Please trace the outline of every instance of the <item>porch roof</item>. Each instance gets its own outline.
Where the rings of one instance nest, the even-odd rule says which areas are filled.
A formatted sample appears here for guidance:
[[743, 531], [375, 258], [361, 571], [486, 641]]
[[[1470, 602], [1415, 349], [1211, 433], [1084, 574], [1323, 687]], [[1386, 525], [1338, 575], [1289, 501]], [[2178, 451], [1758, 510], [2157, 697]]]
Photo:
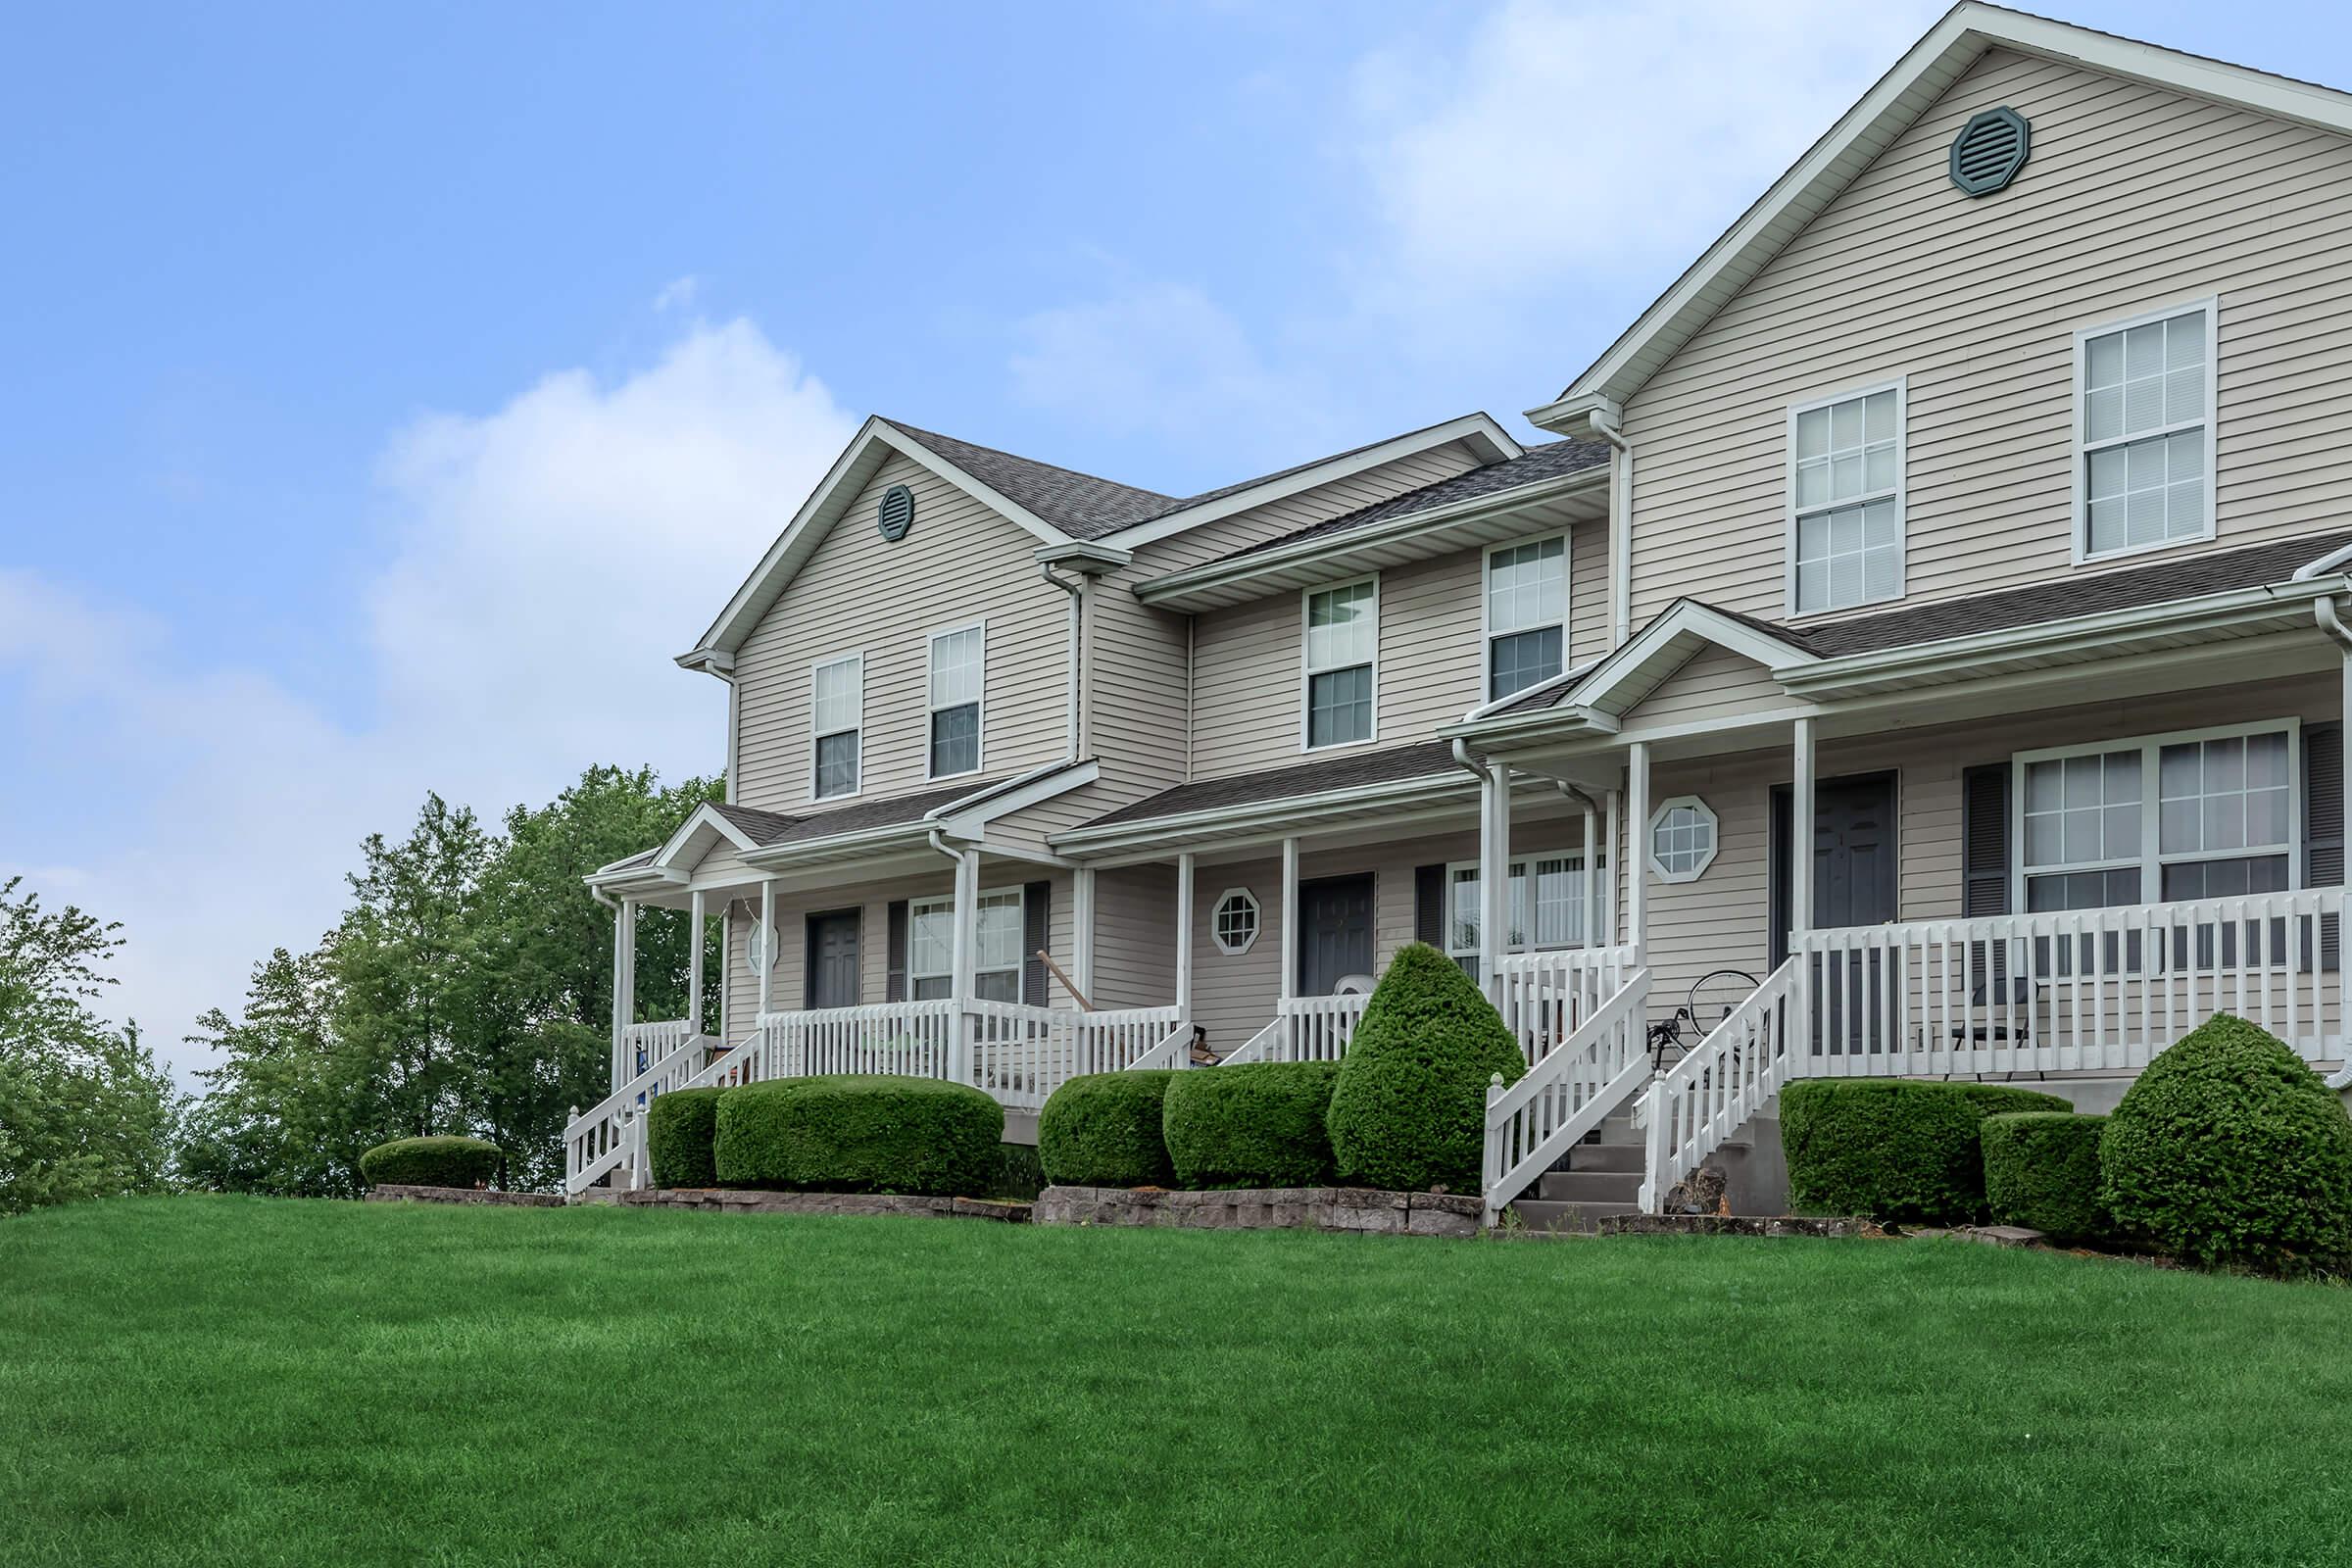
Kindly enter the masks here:
[[1475, 794], [1476, 780], [1454, 762], [1449, 742], [1438, 741], [1346, 755], [1177, 786], [1052, 837], [1056, 851], [1079, 856], [1113, 854], [1142, 847], [1162, 851], [1192, 843], [1226, 842], [1258, 829], [1292, 831], [1339, 820], [1353, 820], [1384, 808], [1407, 809], [1447, 803]]

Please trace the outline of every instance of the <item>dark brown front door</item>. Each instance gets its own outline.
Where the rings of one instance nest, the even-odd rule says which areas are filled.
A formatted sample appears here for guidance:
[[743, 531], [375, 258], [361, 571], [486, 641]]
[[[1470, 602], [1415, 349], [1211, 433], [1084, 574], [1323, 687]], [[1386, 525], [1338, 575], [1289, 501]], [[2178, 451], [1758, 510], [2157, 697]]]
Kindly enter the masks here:
[[1300, 923], [1298, 985], [1300, 996], [1329, 996], [1347, 976], [1372, 973], [1374, 946], [1373, 919], [1375, 878], [1368, 874], [1320, 879], [1299, 884]]
[[850, 909], [811, 914], [808, 917], [807, 971], [807, 1006], [813, 1009], [854, 1006], [859, 1004], [859, 910]]

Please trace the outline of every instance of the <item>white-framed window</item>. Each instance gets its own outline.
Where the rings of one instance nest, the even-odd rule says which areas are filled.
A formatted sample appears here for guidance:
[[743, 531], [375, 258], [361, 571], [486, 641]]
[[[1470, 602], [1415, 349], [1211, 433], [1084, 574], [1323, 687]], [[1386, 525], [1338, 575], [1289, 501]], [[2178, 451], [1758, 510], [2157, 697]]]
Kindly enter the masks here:
[[810, 719], [812, 766], [811, 791], [813, 799], [834, 799], [859, 793], [862, 706], [862, 655], [849, 655], [813, 665], [811, 673]]
[[937, 779], [974, 772], [981, 767], [985, 671], [985, 625], [979, 623], [931, 634], [928, 646], [928, 776]]
[[1905, 384], [1901, 380], [1790, 407], [1788, 417], [1788, 611], [1793, 616], [1901, 598], [1904, 574], [1904, 470]]
[[1490, 548], [1485, 555], [1485, 607], [1488, 701], [1496, 701], [1559, 674], [1565, 666], [1569, 606], [1566, 535]]
[[1239, 956], [1250, 951], [1261, 930], [1262, 909], [1255, 896], [1247, 888], [1233, 888], [1222, 892], [1211, 908], [1211, 935], [1220, 953], [1230, 956]]
[[[1582, 853], [1545, 855], [1514, 858], [1510, 865], [1507, 952], [1576, 947], [1589, 942]], [[1482, 912], [1480, 865], [1475, 861], [1449, 863], [1446, 872], [1446, 947], [1448, 954], [1474, 974], [1477, 964]]]
[[1719, 824], [1714, 810], [1696, 795], [1666, 799], [1654, 809], [1647, 826], [1647, 852], [1649, 863], [1663, 881], [1679, 883], [1697, 879], [1714, 859], [1719, 847]]
[[2075, 560], [2101, 560], [2213, 537], [2217, 299], [2208, 299], [2080, 331], [2076, 335], [2076, 390]]
[[2284, 719], [2016, 754], [2013, 760], [2013, 800], [2018, 822], [2014, 906], [2032, 913], [2294, 890], [2298, 885], [2302, 829], [2298, 720]]
[[[1017, 887], [983, 893], [976, 904], [973, 992], [978, 1000], [1017, 1003], [1021, 1000], [1022, 951], [1024, 916], [1022, 889]], [[955, 902], [952, 896], [910, 900], [907, 959], [908, 993], [911, 1000], [945, 999], [953, 995], [954, 966]]]
[[1303, 593], [1303, 654], [1304, 675], [1302, 748], [1308, 750], [1371, 741], [1376, 737], [1375, 705], [1377, 671], [1379, 580], [1377, 576]]

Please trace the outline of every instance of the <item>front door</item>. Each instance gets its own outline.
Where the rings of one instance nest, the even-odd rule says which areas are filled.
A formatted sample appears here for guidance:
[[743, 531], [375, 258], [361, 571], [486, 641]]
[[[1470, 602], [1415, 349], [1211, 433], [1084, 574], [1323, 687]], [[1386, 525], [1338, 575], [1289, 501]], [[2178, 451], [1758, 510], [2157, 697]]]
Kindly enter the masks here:
[[854, 1006], [859, 1004], [859, 910], [849, 909], [810, 914], [808, 918], [807, 966], [808, 981], [806, 1006], [814, 1009]]
[[1320, 879], [1299, 884], [1300, 934], [1297, 982], [1299, 996], [1332, 996], [1345, 978], [1372, 973], [1374, 949], [1373, 915], [1375, 877], [1366, 874]]
[[[1891, 772], [1817, 782], [1812, 846], [1814, 858], [1812, 929], [1826, 929], [1882, 925], [1897, 919], [1896, 780]], [[1882, 1040], [1886, 1009], [1878, 955], [1858, 963], [1849, 956], [1831, 956], [1829, 968], [1814, 975], [1817, 1037], [1832, 1053], [1860, 1053], [1886, 1049], [1894, 1043]], [[1785, 788], [1775, 791], [1773, 891], [1775, 965], [1786, 957], [1789, 920], [1788, 863], [1790, 793]]]

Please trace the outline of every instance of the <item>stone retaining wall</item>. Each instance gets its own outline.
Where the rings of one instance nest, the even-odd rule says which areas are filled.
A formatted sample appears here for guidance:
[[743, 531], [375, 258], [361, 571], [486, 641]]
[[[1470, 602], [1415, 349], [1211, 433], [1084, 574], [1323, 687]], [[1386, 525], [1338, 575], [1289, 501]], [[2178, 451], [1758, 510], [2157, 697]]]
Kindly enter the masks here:
[[1624, 1214], [1601, 1217], [1597, 1222], [1601, 1235], [1722, 1235], [1779, 1237], [1826, 1237], [1840, 1238], [1884, 1235], [1882, 1229], [1867, 1219], [1853, 1217]]
[[1164, 1190], [1049, 1186], [1037, 1200], [1033, 1220], [1039, 1224], [1174, 1227], [1207, 1229], [1310, 1229], [1348, 1233], [1476, 1237], [1484, 1205], [1478, 1197], [1339, 1188], [1309, 1188], [1197, 1192]]
[[720, 1189], [649, 1189], [619, 1193], [613, 1200], [621, 1205], [746, 1213], [963, 1217], [1017, 1223], [1029, 1220], [1031, 1204], [956, 1198], [865, 1194], [830, 1194]]
[[394, 1184], [376, 1186], [368, 1193], [368, 1201], [403, 1200], [502, 1206], [560, 1207], [565, 1204], [563, 1195], [479, 1189], [461, 1189], [431, 1186]]

